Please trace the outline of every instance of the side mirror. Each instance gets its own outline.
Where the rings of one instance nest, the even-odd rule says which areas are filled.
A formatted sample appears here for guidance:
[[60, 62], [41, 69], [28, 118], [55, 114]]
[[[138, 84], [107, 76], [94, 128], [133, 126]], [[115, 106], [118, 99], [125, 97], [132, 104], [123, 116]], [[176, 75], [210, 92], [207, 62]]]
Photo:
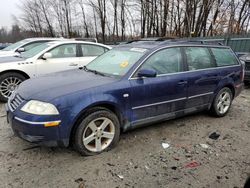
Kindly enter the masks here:
[[138, 71], [137, 76], [141, 78], [144, 77], [156, 77], [157, 74], [155, 70], [149, 69], [142, 69]]
[[18, 48], [17, 51], [19, 53], [25, 52], [25, 49], [23, 48]]
[[42, 57], [43, 60], [47, 60], [46, 59], [52, 58], [52, 54], [50, 53], [45, 53]]

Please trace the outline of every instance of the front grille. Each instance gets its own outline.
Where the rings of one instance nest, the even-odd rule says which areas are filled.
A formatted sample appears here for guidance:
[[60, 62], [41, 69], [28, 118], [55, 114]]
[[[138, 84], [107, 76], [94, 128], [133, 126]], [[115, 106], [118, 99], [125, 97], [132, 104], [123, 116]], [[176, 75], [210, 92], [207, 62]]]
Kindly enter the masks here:
[[250, 71], [250, 62], [246, 62], [245, 65], [245, 70]]
[[11, 111], [15, 111], [24, 101], [24, 99], [18, 94], [13, 95], [15, 96], [11, 96], [11, 98], [9, 100], [9, 106]]

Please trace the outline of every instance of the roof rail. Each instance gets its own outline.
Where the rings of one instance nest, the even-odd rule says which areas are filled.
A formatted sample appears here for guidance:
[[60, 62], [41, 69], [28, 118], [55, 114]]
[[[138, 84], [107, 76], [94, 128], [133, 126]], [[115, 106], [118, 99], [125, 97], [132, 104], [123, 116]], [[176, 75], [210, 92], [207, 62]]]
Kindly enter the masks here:
[[173, 37], [150, 37], [148, 38], [144, 38], [132, 40], [127, 42], [126, 44], [129, 44], [135, 42], [142, 42], [140, 41], [149, 42], [159, 42], [163, 41], [177, 39]]

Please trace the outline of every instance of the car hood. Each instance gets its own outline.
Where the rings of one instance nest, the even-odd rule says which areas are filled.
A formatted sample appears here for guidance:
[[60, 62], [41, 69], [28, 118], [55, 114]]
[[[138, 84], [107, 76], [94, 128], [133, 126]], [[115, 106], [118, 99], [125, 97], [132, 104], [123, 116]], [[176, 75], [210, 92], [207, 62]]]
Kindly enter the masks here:
[[47, 102], [58, 97], [74, 93], [80, 91], [99, 86], [113, 82], [115, 82], [117, 79], [109, 77], [100, 76], [93, 73], [77, 69], [79, 70], [62, 71], [64, 72], [55, 73], [33, 79], [28, 80], [22, 83], [18, 88], [17, 92], [23, 99], [28, 100], [34, 99], [35, 100], [39, 100]]
[[0, 53], [0, 57], [8, 56], [12, 56], [13, 54], [13, 56], [17, 54], [16, 52], [12, 51], [7, 51], [1, 50]]
[[1, 57], [0, 55], [0, 64], [5, 63], [20, 62], [26, 60], [24, 58], [20, 57], [9, 56]]

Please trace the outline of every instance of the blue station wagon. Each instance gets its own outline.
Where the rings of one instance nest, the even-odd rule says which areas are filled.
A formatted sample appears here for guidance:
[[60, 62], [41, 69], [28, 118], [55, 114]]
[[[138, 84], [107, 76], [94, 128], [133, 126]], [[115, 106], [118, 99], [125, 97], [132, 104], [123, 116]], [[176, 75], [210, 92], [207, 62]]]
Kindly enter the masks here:
[[16, 92], [12, 94], [6, 106], [8, 121], [16, 135], [27, 141], [49, 146], [69, 146], [71, 142], [75, 148], [81, 155], [94, 155], [110, 149], [118, 143], [120, 132], [161, 121], [175, 118], [199, 111], [208, 110], [218, 117], [226, 116], [234, 98], [239, 95], [243, 87], [244, 73], [243, 66], [229, 47], [218, 45], [208, 45], [195, 42], [181, 41], [164, 41], [160, 42], [144, 41], [138, 41], [119, 46], [100, 56], [89, 64], [77, 70], [57, 73], [26, 81], [20, 85]]

